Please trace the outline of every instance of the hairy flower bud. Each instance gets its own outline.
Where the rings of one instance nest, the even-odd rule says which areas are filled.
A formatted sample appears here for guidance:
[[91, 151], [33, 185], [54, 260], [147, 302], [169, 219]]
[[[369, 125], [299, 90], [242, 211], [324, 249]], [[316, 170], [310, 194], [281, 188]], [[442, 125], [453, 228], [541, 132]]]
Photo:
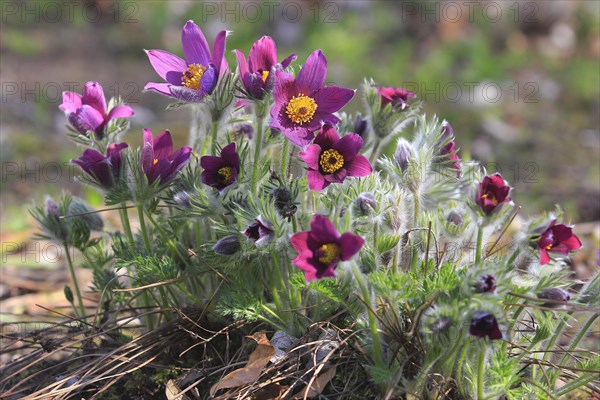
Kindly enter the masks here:
[[406, 172], [410, 160], [414, 158], [414, 151], [410, 143], [403, 138], [400, 138], [398, 141], [396, 150], [394, 154], [394, 159], [402, 171], [402, 172]]
[[453, 321], [450, 317], [444, 316], [439, 317], [439, 318], [432, 322], [430, 328], [433, 333], [444, 333], [452, 326], [453, 322]]
[[453, 210], [447, 215], [446, 221], [447, 219], [447, 222], [451, 223], [456, 226], [460, 226], [463, 222], [463, 215], [462, 215], [457, 212]]
[[82, 199], [78, 197], [73, 197], [71, 203], [69, 207], [68, 214], [71, 218], [76, 218], [82, 221], [87, 227], [89, 229], [93, 231], [102, 231], [104, 224], [98, 213], [92, 208]]
[[221, 255], [227, 256], [232, 255], [239, 251], [241, 247], [239, 239], [236, 235], [231, 235], [224, 237], [217, 242], [212, 248], [216, 254]]
[[354, 125], [354, 133], [358, 134], [359, 136], [363, 137], [367, 131], [368, 124], [367, 119], [363, 118], [361, 114], [359, 113], [358, 112]]
[[471, 335], [483, 338], [487, 337], [492, 340], [502, 339], [502, 333], [499, 328], [498, 323], [495, 316], [489, 312], [485, 311], [477, 311], [472, 315], [471, 324], [470, 322], [469, 332]]
[[496, 280], [494, 276], [490, 274], [484, 274], [479, 277], [476, 282], [474, 288], [475, 293], [493, 293], [496, 288]]
[[175, 193], [173, 197], [173, 201], [178, 205], [187, 208], [191, 206], [191, 198], [188, 192], [184, 191], [180, 191], [180, 192]]
[[280, 215], [284, 218], [290, 218], [296, 213], [297, 207], [294, 203], [294, 199], [292, 193], [287, 189], [281, 187], [275, 189], [271, 191], [270, 196], [274, 201], [275, 208]]
[[366, 193], [361, 193], [355, 201], [355, 212], [361, 215], [366, 216], [370, 215], [372, 210], [375, 210], [377, 206], [377, 203], [374, 197], [371, 193], [365, 192]]
[[545, 288], [536, 296], [540, 299], [550, 300], [554, 302], [562, 302], [566, 303], [571, 299], [570, 294], [566, 291], [562, 289], [554, 287], [549, 288]]

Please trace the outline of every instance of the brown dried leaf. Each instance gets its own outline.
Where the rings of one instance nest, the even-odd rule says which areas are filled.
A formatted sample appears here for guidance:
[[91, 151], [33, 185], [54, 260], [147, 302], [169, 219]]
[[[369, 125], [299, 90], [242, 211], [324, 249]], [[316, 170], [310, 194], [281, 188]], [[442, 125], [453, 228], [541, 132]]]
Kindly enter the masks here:
[[336, 374], [336, 366], [330, 368], [324, 372], [313, 381], [309, 388], [308, 386], [290, 400], [301, 400], [307, 398], [313, 398], [319, 396], [330, 381]]
[[263, 369], [268, 363], [270, 359], [275, 353], [275, 349], [270, 343], [266, 336], [264, 331], [262, 331], [250, 336], [259, 344], [250, 356], [248, 361], [245, 367], [232, 371], [211, 387], [210, 392], [211, 397], [214, 397], [217, 391], [221, 389], [239, 387], [256, 381], [260, 375]]
[[188, 396], [184, 394], [180, 394], [182, 391], [177, 384], [174, 379], [171, 379], [167, 382], [166, 387], [166, 391], [165, 389], [167, 400], [191, 400]]

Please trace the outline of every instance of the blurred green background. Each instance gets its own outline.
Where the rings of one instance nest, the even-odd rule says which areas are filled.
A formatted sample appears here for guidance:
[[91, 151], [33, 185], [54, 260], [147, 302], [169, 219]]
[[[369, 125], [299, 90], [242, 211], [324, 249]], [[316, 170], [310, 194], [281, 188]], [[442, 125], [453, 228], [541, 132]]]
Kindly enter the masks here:
[[[279, 60], [295, 51], [301, 64], [312, 50], [321, 48], [329, 60], [328, 83], [358, 89], [365, 75], [386, 86], [404, 86], [416, 91], [428, 114], [448, 119], [454, 128], [463, 158], [479, 159], [492, 171], [499, 170], [515, 188], [514, 197], [526, 216], [561, 204], [574, 222], [600, 221], [600, 1], [500, 1], [478, 2], [453, 1], [433, 2], [405, 1], [272, 1], [268, 2], [198, 1], [1, 1], [0, 49], [2, 187], [1, 191], [2, 233], [26, 229], [28, 222], [25, 205], [42, 200], [45, 193], [58, 194], [63, 188], [87, 197], [95, 206], [101, 204], [101, 198], [72, 180], [75, 170], [66, 165], [82, 151], [65, 139], [65, 117], [58, 109], [63, 89], [81, 92], [84, 82], [95, 79], [103, 85], [107, 96], [121, 95], [137, 110], [125, 141], [139, 143], [143, 126], [156, 131], [169, 128], [181, 145], [186, 141], [189, 115], [187, 108], [165, 111], [169, 100], [155, 93], [140, 93], [147, 81], [161, 81], [148, 62], [143, 49], [165, 49], [181, 56], [181, 27], [191, 18], [202, 28], [210, 44], [219, 29], [232, 30], [227, 42], [229, 66], [235, 66], [233, 48], [247, 53], [252, 43], [262, 35], [271, 35], [278, 44]], [[359, 95], [346, 107], [349, 112], [360, 111], [361, 103]]]

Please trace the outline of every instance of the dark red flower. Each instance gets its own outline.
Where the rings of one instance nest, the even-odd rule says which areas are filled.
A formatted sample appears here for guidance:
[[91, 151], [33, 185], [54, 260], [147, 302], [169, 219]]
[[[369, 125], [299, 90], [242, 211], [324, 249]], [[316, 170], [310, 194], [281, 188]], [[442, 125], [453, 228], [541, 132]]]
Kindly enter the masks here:
[[582, 247], [582, 244], [579, 238], [573, 234], [573, 229], [563, 224], [556, 224], [556, 220], [553, 220], [547, 229], [542, 233], [537, 245], [540, 251], [540, 263], [543, 265], [548, 263], [550, 259], [548, 252], [557, 252], [567, 256], [569, 252], [576, 250]]
[[336, 131], [329, 125], [324, 125], [316, 137], [313, 143], [307, 147], [305, 151], [299, 153], [299, 157], [303, 159], [309, 167], [307, 175], [310, 190], [320, 190], [325, 188], [331, 183], [340, 183], [344, 181], [347, 176], [363, 177], [368, 175], [372, 172], [372, 168], [367, 158], [362, 155], [358, 154], [362, 146], [363, 142], [362, 138], [358, 135], [353, 133], [348, 134], [341, 139]]
[[495, 316], [489, 312], [483, 311], [476, 311], [472, 316], [469, 331], [470, 334], [481, 338], [487, 337], [492, 340], [502, 339], [502, 333], [500, 330]]
[[356, 254], [361, 248], [365, 241], [362, 238], [349, 232], [343, 233], [341, 236], [329, 219], [323, 215], [317, 214], [311, 222], [311, 230], [295, 234], [290, 240], [293, 247], [298, 252], [298, 256], [293, 260], [294, 264], [304, 271], [306, 280], [310, 281], [327, 277], [335, 277], [335, 269], [339, 261], [344, 261], [348, 260]]
[[382, 108], [391, 103], [393, 107], [395, 107], [403, 111], [409, 107], [408, 100], [409, 98], [416, 97], [415, 93], [402, 88], [384, 87], [378, 87], [378, 94], [381, 99], [381, 106]]
[[80, 167], [85, 172], [100, 186], [106, 189], [111, 189], [115, 183], [119, 181], [121, 173], [121, 150], [128, 147], [127, 143], [113, 144], [108, 145], [106, 156], [95, 150], [88, 149], [77, 159], [71, 161]]
[[437, 147], [439, 148], [438, 153], [438, 161], [448, 165], [456, 172], [457, 177], [460, 177], [461, 173], [460, 159], [457, 154], [457, 150], [455, 147], [455, 142], [453, 128], [445, 119], [442, 123], [442, 133], [440, 142]]
[[220, 191], [237, 181], [237, 178], [240, 171], [240, 159], [238, 154], [236, 151], [236, 143], [230, 143], [221, 150], [221, 156], [202, 156], [200, 162], [201, 166], [204, 170], [201, 175], [202, 182], [207, 185], [215, 188]]
[[504, 204], [510, 202], [511, 200], [508, 196], [511, 188], [506, 183], [499, 173], [496, 173], [491, 176], [484, 177], [482, 182], [478, 185], [476, 197], [475, 201], [488, 216], [490, 214], [495, 210]]

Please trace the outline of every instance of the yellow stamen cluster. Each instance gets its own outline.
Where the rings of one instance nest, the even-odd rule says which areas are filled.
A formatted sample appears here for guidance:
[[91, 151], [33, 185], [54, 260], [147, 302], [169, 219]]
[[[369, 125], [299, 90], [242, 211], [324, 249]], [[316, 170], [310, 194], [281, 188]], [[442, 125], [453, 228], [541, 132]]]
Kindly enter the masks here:
[[266, 70], [262, 72], [261, 77], [264, 83], [265, 81], [266, 83], [267, 78], [269, 74], [269, 71], [266, 71]]
[[546, 246], [546, 250], [550, 250], [554, 247], [553, 244], [550, 244]]
[[480, 197], [483, 199], [487, 199], [492, 202], [492, 203], [494, 206], [498, 205], [498, 201], [493, 194], [487, 195], [489, 194], [484, 194]]
[[333, 149], [328, 149], [321, 154], [319, 163], [323, 172], [328, 173], [335, 173], [344, 166], [345, 161], [342, 155], [337, 151]]
[[293, 96], [286, 106], [286, 113], [289, 118], [293, 122], [297, 124], [302, 124], [311, 121], [316, 111], [318, 106], [314, 99], [310, 97], [303, 95], [299, 95], [297, 96]]
[[317, 259], [322, 263], [327, 265], [331, 263], [338, 258], [341, 253], [341, 249], [339, 245], [335, 243], [328, 243], [328, 244], [321, 245], [319, 249], [323, 255]]
[[181, 81], [182, 85], [190, 89], [199, 90], [200, 88], [201, 79], [204, 73], [208, 69], [204, 66], [199, 64], [190, 64], [185, 72], [183, 73]]
[[226, 167], [222, 167], [217, 171], [218, 173], [221, 177], [223, 182], [226, 183], [230, 182], [232, 175], [232, 168], [227, 166]]
[[156, 165], [157, 164], [159, 160], [156, 158], [153, 160], [153, 165]]

